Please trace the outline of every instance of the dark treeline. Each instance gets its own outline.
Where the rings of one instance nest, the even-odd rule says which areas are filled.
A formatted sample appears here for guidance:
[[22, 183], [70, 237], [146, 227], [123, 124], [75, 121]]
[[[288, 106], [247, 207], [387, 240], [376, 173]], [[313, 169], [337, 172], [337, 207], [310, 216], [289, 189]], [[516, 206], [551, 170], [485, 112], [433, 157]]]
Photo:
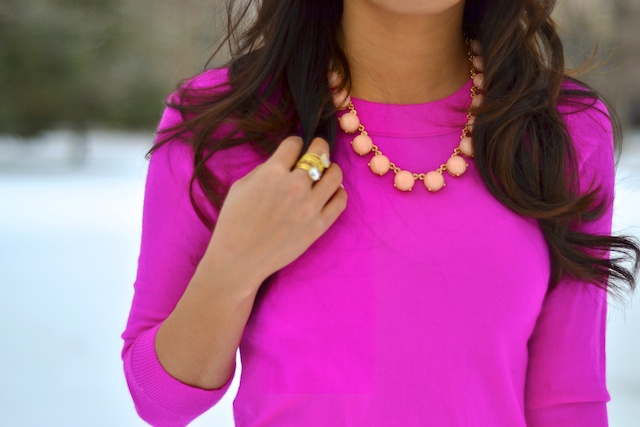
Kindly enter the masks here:
[[199, 71], [205, 64], [214, 29], [212, 5], [190, 0], [163, 2], [142, 0], [2, 0], [0, 8], [0, 133], [28, 136], [54, 128], [82, 130], [94, 127], [107, 127], [125, 129], [148, 129], [155, 126], [162, 108], [163, 99], [179, 79]]
[[[162, 108], [163, 99], [178, 81], [201, 70], [211, 53], [216, 31], [220, 31], [219, 7], [223, 2], [202, 2], [198, 0], [173, 0], [160, 2], [155, 0], [2, 0], [0, 8], [0, 134], [30, 136], [45, 130], [63, 128], [81, 131], [97, 127], [128, 129], [150, 129], [156, 125]], [[570, 41], [569, 52], [580, 58], [592, 46], [597, 34], [606, 55], [606, 49], [616, 48], [616, 55], [606, 68], [613, 71], [592, 81], [619, 105], [622, 120], [628, 124], [639, 124], [640, 94], [636, 84], [629, 88], [624, 77], [638, 67], [632, 62], [640, 60], [640, 53], [632, 50], [636, 45], [633, 25], [640, 13], [635, 3], [622, 0], [566, 0], [560, 19], [567, 28]], [[572, 4], [589, 4], [582, 14], [573, 9]], [[595, 25], [588, 16], [601, 16]], [[633, 37], [634, 42], [624, 43], [624, 37]], [[593, 11], [593, 5], [599, 5], [599, 10]], [[603, 15], [603, 8], [612, 13]], [[625, 25], [619, 26], [617, 21], [624, 21]]]
[[640, 46], [637, 29], [640, 25], [640, 1], [634, 0], [559, 0], [557, 4], [556, 15], [561, 30], [560, 34], [564, 41], [568, 66], [580, 68], [590, 57], [597, 45], [597, 52], [592, 62], [586, 67], [586, 74], [578, 76], [597, 89], [615, 106], [623, 124], [629, 127], [640, 127], [640, 86], [638, 82], [638, 69], [640, 69]]

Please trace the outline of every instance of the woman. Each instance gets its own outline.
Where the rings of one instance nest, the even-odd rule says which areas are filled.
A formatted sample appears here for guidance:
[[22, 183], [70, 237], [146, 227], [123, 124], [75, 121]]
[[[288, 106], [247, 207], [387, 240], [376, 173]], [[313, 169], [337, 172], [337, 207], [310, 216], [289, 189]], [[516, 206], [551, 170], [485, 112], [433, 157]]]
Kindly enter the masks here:
[[[237, 346], [242, 356], [242, 376], [234, 407], [236, 424], [244, 426], [426, 426], [603, 426], [607, 424], [604, 349], [606, 295], [633, 286], [639, 248], [631, 240], [611, 236], [613, 185], [613, 131], [606, 109], [593, 93], [564, 76], [562, 47], [549, 16], [554, 2], [532, 0], [330, 0], [262, 0], [253, 23], [244, 33], [238, 20], [228, 36], [241, 42], [228, 68], [210, 70], [186, 83], [171, 99], [160, 125], [159, 140], [152, 151], [146, 189], [142, 245], [136, 289], [123, 350], [126, 377], [140, 416], [157, 427], [185, 425], [218, 402], [233, 379]], [[634, 268], [626, 269], [607, 252], [613, 249], [635, 260]], [[251, 3], [237, 16], [252, 17]]]

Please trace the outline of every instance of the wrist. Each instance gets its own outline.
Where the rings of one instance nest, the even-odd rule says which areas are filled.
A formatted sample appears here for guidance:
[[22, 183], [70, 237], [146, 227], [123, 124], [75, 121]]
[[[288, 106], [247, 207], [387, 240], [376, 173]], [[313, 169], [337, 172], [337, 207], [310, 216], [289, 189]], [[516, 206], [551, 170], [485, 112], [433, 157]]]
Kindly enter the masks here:
[[192, 280], [200, 285], [197, 286], [215, 286], [217, 290], [225, 295], [237, 298], [246, 298], [250, 299], [254, 297], [261, 285], [268, 275], [257, 268], [258, 263], [252, 263], [249, 259], [237, 256], [233, 256], [218, 249], [210, 247], [205, 254], [200, 262]]

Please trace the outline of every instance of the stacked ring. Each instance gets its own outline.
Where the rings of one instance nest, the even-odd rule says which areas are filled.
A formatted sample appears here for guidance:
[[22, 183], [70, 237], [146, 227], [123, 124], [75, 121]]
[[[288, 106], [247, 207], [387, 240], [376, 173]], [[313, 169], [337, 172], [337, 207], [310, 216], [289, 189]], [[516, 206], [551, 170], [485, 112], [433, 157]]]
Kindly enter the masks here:
[[330, 166], [330, 162], [328, 157], [325, 153], [320, 156], [314, 153], [305, 153], [300, 159], [297, 163], [295, 167], [306, 170], [311, 179], [315, 182], [319, 181], [323, 174], [324, 170]]

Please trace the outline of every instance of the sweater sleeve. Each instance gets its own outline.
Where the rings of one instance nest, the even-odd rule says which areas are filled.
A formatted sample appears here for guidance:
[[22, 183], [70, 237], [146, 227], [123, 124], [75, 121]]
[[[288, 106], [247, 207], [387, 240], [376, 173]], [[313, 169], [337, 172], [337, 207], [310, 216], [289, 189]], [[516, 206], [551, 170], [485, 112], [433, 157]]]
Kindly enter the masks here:
[[[557, 288], [546, 296], [536, 325], [529, 343], [529, 361], [525, 394], [527, 425], [531, 427], [601, 427], [608, 426], [606, 404], [610, 398], [606, 387], [605, 368], [605, 342], [607, 294], [594, 286], [571, 279], [563, 279]], [[611, 122], [602, 103], [598, 102], [586, 110], [564, 112], [564, 118], [575, 146], [578, 160], [581, 192], [591, 188], [600, 187], [599, 196], [607, 201], [607, 207], [603, 215], [595, 221], [580, 225], [580, 229], [593, 234], [611, 235], [614, 186], [614, 155]]]
[[[184, 426], [218, 402], [228, 389], [233, 375], [223, 387], [217, 390], [203, 390], [184, 384], [170, 376], [159, 363], [154, 346], [156, 332], [161, 324], [173, 310], [181, 297], [206, 249], [212, 232], [205, 227], [192, 206], [189, 195], [190, 180], [193, 169], [193, 151], [189, 145], [177, 140], [173, 140], [161, 147], [151, 155], [145, 189], [141, 246], [133, 301], [126, 329], [123, 334], [124, 346], [122, 353], [125, 375], [138, 415], [152, 425], [167, 427]], [[160, 129], [166, 129], [178, 123], [182, 119], [177, 111], [167, 108], [160, 123]], [[199, 203], [205, 210], [205, 214], [214, 222], [217, 218], [216, 212], [205, 203]], [[204, 196], [196, 191], [195, 196], [203, 201]]]

